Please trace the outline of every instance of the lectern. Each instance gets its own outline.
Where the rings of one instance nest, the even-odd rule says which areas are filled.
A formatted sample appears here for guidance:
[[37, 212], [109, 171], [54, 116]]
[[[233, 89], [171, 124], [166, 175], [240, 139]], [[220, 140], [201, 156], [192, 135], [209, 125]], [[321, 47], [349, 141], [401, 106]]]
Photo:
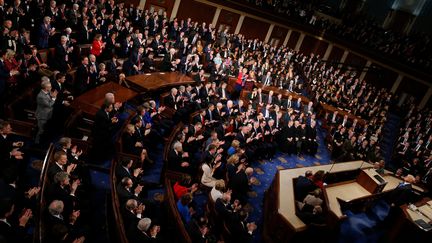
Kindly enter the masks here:
[[368, 169], [363, 169], [361, 170], [359, 175], [357, 178], [357, 183], [359, 184], [369, 192], [372, 194], [374, 194], [382, 192], [384, 188], [387, 183], [375, 170], [376, 169], [370, 168], [366, 168]]

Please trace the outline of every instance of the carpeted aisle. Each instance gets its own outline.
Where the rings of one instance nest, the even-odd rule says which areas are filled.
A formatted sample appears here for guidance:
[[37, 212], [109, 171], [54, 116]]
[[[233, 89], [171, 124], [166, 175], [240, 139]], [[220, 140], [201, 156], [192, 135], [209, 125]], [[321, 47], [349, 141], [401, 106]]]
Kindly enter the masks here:
[[246, 207], [250, 209], [249, 221], [253, 221], [257, 223], [258, 229], [254, 238], [254, 242], [261, 242], [261, 231], [263, 227], [263, 203], [264, 193], [271, 184], [278, 169], [285, 169], [294, 168], [298, 166], [302, 166], [306, 167], [321, 164], [329, 164], [331, 159], [330, 154], [324, 141], [325, 134], [322, 129], [318, 129], [318, 138], [317, 140], [319, 144], [317, 155], [315, 157], [309, 156], [304, 156], [304, 158], [300, 158], [295, 155], [287, 156], [289, 155], [278, 152], [275, 157], [271, 162], [266, 160], [266, 161], [259, 162], [253, 165], [255, 171], [253, 176], [257, 178], [257, 184], [252, 186], [253, 191], [250, 196], [249, 203]]

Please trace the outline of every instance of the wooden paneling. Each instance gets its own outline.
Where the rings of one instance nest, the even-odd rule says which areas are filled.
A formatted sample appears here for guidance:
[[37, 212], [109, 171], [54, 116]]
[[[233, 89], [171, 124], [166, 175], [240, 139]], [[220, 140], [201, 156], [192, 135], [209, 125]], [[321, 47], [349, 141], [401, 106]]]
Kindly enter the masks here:
[[124, 2], [126, 7], [131, 6], [129, 5], [134, 5], [132, 6], [137, 7], [139, 5], [140, 1], [141, 0], [125, 0]]
[[205, 4], [192, 0], [182, 0], [178, 10], [177, 16], [179, 20], [183, 19], [186, 20], [187, 18], [191, 18], [194, 22], [198, 21], [200, 23], [204, 22], [209, 23], [211, 23], [213, 19], [216, 9], [216, 7]]
[[396, 93], [401, 93], [403, 92], [412, 95], [415, 99], [416, 103], [419, 104], [421, 100], [422, 100], [428, 89], [429, 88], [425, 85], [421, 83], [407, 77], [404, 77], [401, 82]]
[[334, 46], [333, 46], [332, 50], [328, 58], [328, 61], [332, 63], [333, 62], [339, 63], [341, 58], [342, 58], [344, 51], [344, 50], [338, 47]]
[[[150, 9], [150, 7], [154, 7], [156, 9], [162, 8], [166, 10], [168, 18], [171, 16], [172, 8], [173, 10], [174, 0], [146, 0], [145, 6], [144, 9]], [[138, 6], [140, 1], [138, 1], [138, 5], [135, 6]]]
[[308, 55], [311, 53], [313, 53], [322, 57], [325, 53], [327, 49], [328, 43], [315, 38], [316, 37], [308, 36], [306, 35], [304, 39], [300, 48], [300, 51]]
[[368, 82], [379, 88], [382, 88], [391, 89], [398, 76], [399, 75], [395, 72], [388, 69], [383, 68], [383, 67], [376, 64], [372, 64], [369, 68], [364, 79]]
[[287, 46], [288, 47], [294, 49], [296, 45], [300, 35], [300, 33], [296, 31], [292, 31], [292, 32], [288, 41]]
[[268, 31], [270, 24], [249, 17], [245, 17], [241, 27], [240, 32], [242, 34], [247, 38], [257, 38], [261, 40], [264, 40]]
[[229, 32], [232, 33], [234, 32], [240, 17], [240, 15], [226, 10], [222, 9], [219, 16], [216, 26], [216, 28], [219, 28], [220, 25], [229, 26], [230, 28]]
[[353, 67], [358, 68], [361, 70], [365, 65], [367, 61], [367, 60], [357, 55], [350, 52], [347, 57], [344, 63], [344, 65], [348, 66], [352, 66]]
[[288, 31], [289, 30], [285, 28], [280, 26], [275, 26], [273, 29], [269, 42], [272, 39], [279, 39], [279, 45], [283, 45], [282, 44], [286, 37]]

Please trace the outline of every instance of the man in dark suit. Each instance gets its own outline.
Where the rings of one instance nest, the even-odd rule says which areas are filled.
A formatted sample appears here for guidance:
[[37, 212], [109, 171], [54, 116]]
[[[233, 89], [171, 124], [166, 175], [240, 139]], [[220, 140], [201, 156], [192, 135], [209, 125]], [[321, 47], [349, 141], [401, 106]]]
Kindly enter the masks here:
[[56, 173], [53, 179], [54, 182], [48, 190], [47, 197], [49, 201], [56, 200], [61, 200], [64, 204], [64, 212], [65, 216], [70, 215], [73, 211], [78, 202], [76, 195], [77, 189], [80, 183], [81, 182], [77, 179], [70, 183], [70, 178], [69, 174], [63, 171], [59, 171], [61, 172]]
[[168, 51], [170, 52], [166, 55], [165, 56], [161, 65], [161, 71], [171, 71], [174, 66], [173, 65], [176, 59], [175, 55], [176, 51], [174, 48], [172, 48]]
[[53, 63], [53, 67], [64, 73], [69, 69], [69, 62], [71, 61], [69, 57], [69, 53], [73, 52], [73, 47], [68, 46], [67, 41], [68, 41], [66, 37], [62, 36], [58, 45], [56, 45]]
[[124, 225], [125, 229], [128, 229], [132, 227], [136, 227], [138, 222], [139, 221], [144, 210], [144, 205], [138, 202], [137, 200], [133, 199], [129, 199], [125, 202], [124, 207], [121, 211], [123, 218]]
[[253, 171], [253, 169], [249, 167], [244, 170], [237, 172], [231, 180], [230, 184], [232, 189], [232, 198], [234, 199], [238, 199], [242, 205], [246, 204], [248, 200], [248, 194], [247, 194], [250, 190], [249, 179], [248, 177], [252, 175]]
[[131, 56], [130, 57], [130, 61], [132, 62], [133, 66], [132, 74], [138, 74], [142, 72], [142, 69], [144, 65], [144, 49], [143, 47], [139, 47], [138, 50], [138, 52], [132, 52]]
[[131, 243], [136, 243], [140, 242], [145, 243], [154, 243], [159, 241], [156, 237], [159, 231], [160, 227], [156, 225], [153, 225], [150, 229], [150, 227], [152, 223], [151, 219], [147, 218], [141, 218], [136, 225], [134, 225], [128, 229], [127, 234], [128, 238]]
[[202, 68], [193, 78], [196, 83], [198, 83], [205, 82], [204, 71]]
[[312, 171], [308, 170], [305, 172], [305, 176], [299, 176], [296, 183], [295, 188], [295, 200], [301, 202], [303, 202], [304, 198], [311, 192], [317, 188], [317, 187], [313, 182], [313, 175]]
[[84, 56], [81, 60], [81, 64], [77, 69], [76, 74], [75, 85], [75, 89], [77, 93], [77, 94], [81, 94], [88, 90], [91, 86], [90, 81], [89, 58]]
[[120, 41], [120, 47], [118, 51], [118, 53], [119, 57], [124, 58], [129, 57], [133, 48], [133, 41], [130, 34], [128, 34], [125, 38]]
[[178, 94], [178, 90], [176, 88], [172, 88], [169, 96], [165, 97], [165, 98], [164, 102], [165, 106], [172, 108], [176, 110], [179, 108], [178, 105], [179, 98]]
[[123, 204], [130, 199], [134, 199], [140, 201], [139, 195], [142, 191], [143, 190], [143, 186], [139, 184], [135, 185], [130, 177], [123, 177], [117, 187], [117, 191], [120, 202], [123, 206]]
[[113, 104], [104, 103], [95, 116], [95, 120], [92, 132], [94, 140], [94, 152], [101, 158], [108, 158], [113, 150], [113, 145], [111, 141], [113, 133], [114, 128], [118, 121], [117, 117], [110, 114], [113, 110]]
[[132, 170], [133, 163], [134, 163], [132, 159], [126, 159], [122, 160], [121, 164], [118, 164], [115, 171], [116, 177], [118, 179], [127, 177], [128, 178], [132, 179], [132, 180], [134, 184], [138, 183], [139, 177], [138, 179], [139, 173], [143, 171], [139, 168]]
[[251, 242], [253, 238], [253, 233], [256, 229], [257, 227], [255, 223], [254, 222], [250, 223], [247, 223], [247, 219], [248, 215], [247, 211], [245, 209], [241, 209], [235, 216], [231, 221], [230, 227], [231, 233], [234, 242]]
[[2, 198], [0, 201], [0, 235], [4, 237], [5, 242], [27, 242], [29, 239], [25, 228], [29, 219], [32, 217], [32, 213], [31, 209], [25, 209], [23, 214], [18, 220], [18, 225], [15, 225], [8, 221], [11, 216], [13, 215], [15, 206], [12, 200], [7, 198]]
[[190, 174], [194, 171], [193, 170], [189, 162], [187, 162], [188, 156], [189, 156], [187, 152], [183, 152], [183, 147], [181, 143], [177, 142], [173, 145], [173, 149], [171, 149], [168, 155], [168, 167], [181, 172]]

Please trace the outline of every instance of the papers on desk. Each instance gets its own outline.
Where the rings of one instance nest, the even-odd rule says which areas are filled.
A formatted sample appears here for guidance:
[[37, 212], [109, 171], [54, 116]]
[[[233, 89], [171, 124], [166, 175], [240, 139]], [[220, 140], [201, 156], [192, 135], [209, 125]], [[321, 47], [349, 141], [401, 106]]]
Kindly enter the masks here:
[[162, 75], [166, 74], [163, 72], [158, 73], [161, 75]]
[[412, 204], [410, 204], [407, 209], [407, 212], [409, 216], [414, 223], [418, 225], [418, 227], [425, 231], [429, 231], [432, 230], [432, 225], [430, 224], [432, 220], [432, 209], [428, 204], [418, 207]]
[[151, 73], [147, 73], [144, 75], [149, 76], [151, 75]]
[[432, 225], [428, 224], [428, 223], [421, 219], [413, 221], [422, 229], [426, 231], [430, 231], [432, 229]]

